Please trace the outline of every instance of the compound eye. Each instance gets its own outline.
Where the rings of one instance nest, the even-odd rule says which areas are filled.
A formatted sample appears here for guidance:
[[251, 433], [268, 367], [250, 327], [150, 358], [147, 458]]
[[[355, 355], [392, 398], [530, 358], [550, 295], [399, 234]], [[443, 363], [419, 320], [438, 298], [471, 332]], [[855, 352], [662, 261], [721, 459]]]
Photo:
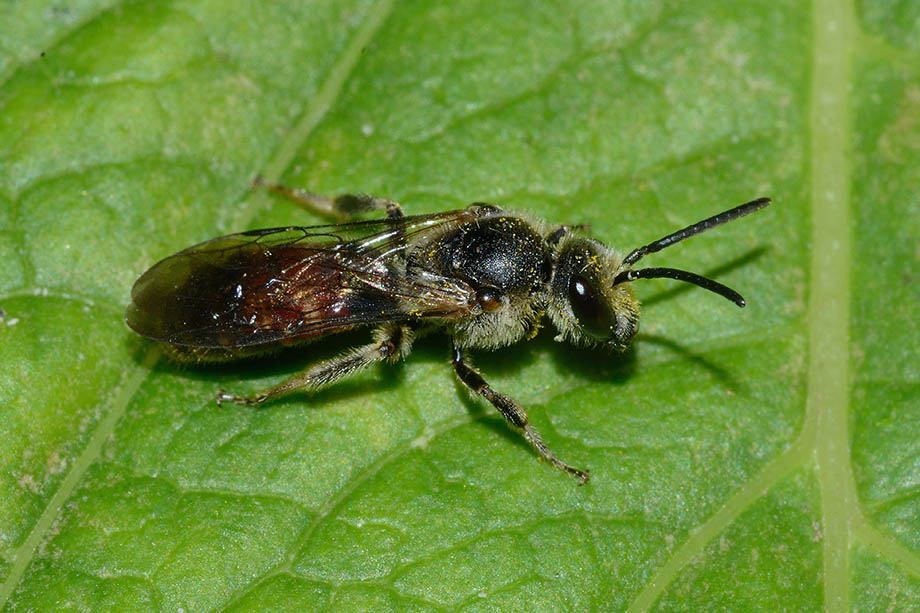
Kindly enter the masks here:
[[476, 297], [477, 301], [485, 312], [494, 312], [501, 308], [502, 304], [497, 290], [489, 288], [478, 290]]
[[587, 334], [599, 340], [607, 340], [613, 336], [616, 326], [616, 318], [607, 304], [605, 298], [592, 281], [579, 274], [575, 274], [570, 279], [568, 292], [570, 304], [578, 323]]

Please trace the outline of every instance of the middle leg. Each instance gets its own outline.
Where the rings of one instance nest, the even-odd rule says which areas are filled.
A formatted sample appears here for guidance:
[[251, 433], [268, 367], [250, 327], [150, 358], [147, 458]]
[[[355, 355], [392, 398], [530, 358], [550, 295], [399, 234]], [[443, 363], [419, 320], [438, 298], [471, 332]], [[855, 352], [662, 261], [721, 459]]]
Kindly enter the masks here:
[[509, 424], [522, 431], [523, 436], [541, 456], [558, 468], [575, 477], [581, 486], [590, 479], [590, 471], [577, 469], [563, 462], [548, 449], [539, 433], [530, 425], [526, 411], [511, 398], [493, 390], [480, 374], [468, 364], [461, 350], [455, 344], [452, 348], [453, 356], [452, 361], [456, 373], [461, 382], [472, 391], [488, 400], [502, 415]]

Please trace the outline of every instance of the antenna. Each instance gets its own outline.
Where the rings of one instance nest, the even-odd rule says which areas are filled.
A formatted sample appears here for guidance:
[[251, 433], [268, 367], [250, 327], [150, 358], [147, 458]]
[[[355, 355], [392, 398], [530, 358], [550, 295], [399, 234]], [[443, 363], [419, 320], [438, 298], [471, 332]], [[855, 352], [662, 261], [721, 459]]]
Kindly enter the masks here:
[[669, 278], [691, 283], [720, 295], [735, 303], [738, 307], [744, 307], [746, 303], [743, 297], [737, 292], [726, 286], [711, 279], [683, 270], [671, 268], [647, 268], [636, 270], [629, 270], [619, 273], [614, 280], [614, 285], [624, 282], [630, 282], [637, 279], [660, 278]]
[[[771, 198], [758, 198], [701, 221], [634, 250], [624, 258], [621, 266], [630, 266], [646, 255], [657, 252], [690, 237], [758, 210], [771, 203]], [[659, 278], [669, 278], [693, 284], [718, 294], [742, 307], [746, 304], [744, 298], [737, 292], [720, 283], [692, 272], [671, 268], [646, 268], [637, 270], [628, 270], [621, 272], [615, 277], [613, 285], [638, 279]]]
[[632, 251], [622, 262], [621, 266], [630, 266], [646, 255], [657, 252], [690, 237], [733, 220], [737, 219], [762, 208], [771, 203], [771, 198], [759, 198], [723, 212], [694, 224]]

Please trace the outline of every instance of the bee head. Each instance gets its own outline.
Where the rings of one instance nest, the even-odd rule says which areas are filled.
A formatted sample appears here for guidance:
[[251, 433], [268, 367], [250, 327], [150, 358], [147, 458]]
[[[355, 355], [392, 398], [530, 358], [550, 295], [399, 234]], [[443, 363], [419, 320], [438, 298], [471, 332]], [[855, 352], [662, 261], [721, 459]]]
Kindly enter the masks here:
[[550, 286], [549, 315], [562, 337], [577, 344], [604, 345], [620, 351], [627, 346], [638, 330], [639, 304], [633, 293], [630, 283], [614, 283], [622, 260], [604, 245], [591, 239], [571, 236], [563, 239], [556, 254], [553, 277]]
[[620, 350], [625, 348], [638, 331], [639, 304], [631, 289], [631, 282], [642, 278], [669, 278], [691, 283], [720, 295], [743, 308], [746, 302], [739, 293], [713, 280], [691, 272], [672, 268], [654, 268], [632, 269], [633, 265], [642, 258], [690, 237], [768, 206], [770, 198], [759, 198], [694, 224], [632, 251], [624, 258], [619, 257], [602, 244], [591, 239], [556, 232], [547, 239], [552, 245], [558, 241], [547, 311], [562, 337], [579, 344], [601, 344]]

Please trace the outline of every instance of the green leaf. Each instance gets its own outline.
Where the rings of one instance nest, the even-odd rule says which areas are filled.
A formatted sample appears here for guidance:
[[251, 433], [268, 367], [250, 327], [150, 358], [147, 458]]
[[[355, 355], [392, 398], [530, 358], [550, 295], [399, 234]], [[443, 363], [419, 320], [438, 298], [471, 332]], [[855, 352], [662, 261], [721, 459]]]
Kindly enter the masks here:
[[[920, 332], [917, 327], [920, 212], [920, 14], [915, 3], [818, 1], [761, 3], [320, 1], [307, 3], [32, 1], [0, 5], [0, 533], [0, 602], [9, 610], [405, 609], [906, 610], [920, 608]], [[527, 407], [532, 421], [561, 459], [593, 472], [584, 488], [546, 464], [494, 412], [455, 384], [443, 336], [424, 337], [404, 364], [374, 369], [312, 396], [294, 395], [257, 409], [215, 405], [215, 391], [255, 392], [367, 336], [357, 333], [257, 361], [213, 367], [175, 367], [122, 323], [132, 282], [158, 259], [201, 240], [248, 228], [320, 223], [323, 219], [249, 185], [256, 174], [328, 194], [361, 191], [398, 199], [409, 213], [435, 212], [487, 200], [555, 224], [588, 223], [594, 236], [624, 251], [756, 196], [773, 196], [776, 205], [648, 258], [718, 278], [746, 295], [744, 311], [705, 291], [662, 279], [635, 284], [644, 305], [641, 337], [623, 356], [559, 345], [547, 329], [533, 341], [475, 357], [489, 382]]]

